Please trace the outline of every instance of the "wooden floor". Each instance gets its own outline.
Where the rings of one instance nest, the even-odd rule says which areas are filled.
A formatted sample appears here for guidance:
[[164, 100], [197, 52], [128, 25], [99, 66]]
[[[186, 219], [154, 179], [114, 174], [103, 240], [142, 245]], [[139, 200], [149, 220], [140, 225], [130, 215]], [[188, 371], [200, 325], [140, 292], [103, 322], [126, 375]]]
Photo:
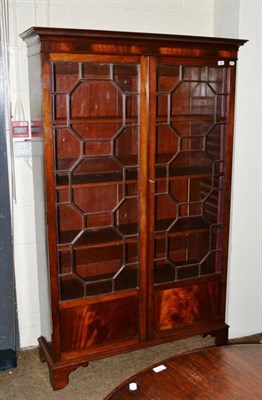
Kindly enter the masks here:
[[[262, 344], [248, 344], [209, 348], [196, 351], [174, 357], [164, 361], [141, 372], [119, 386], [103, 400], [127, 400], [131, 399], [146, 400], [220, 400], [262, 400]], [[161, 372], [155, 372], [154, 367], [160, 367]]]

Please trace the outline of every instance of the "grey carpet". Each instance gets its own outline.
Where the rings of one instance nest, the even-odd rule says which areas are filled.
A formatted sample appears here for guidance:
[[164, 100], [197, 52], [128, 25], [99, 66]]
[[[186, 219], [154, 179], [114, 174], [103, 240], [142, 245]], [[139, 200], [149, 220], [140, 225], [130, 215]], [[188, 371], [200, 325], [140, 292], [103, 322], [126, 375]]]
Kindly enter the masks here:
[[50, 386], [48, 368], [46, 363], [42, 364], [39, 359], [37, 349], [25, 350], [18, 353], [18, 368], [5, 371], [0, 373], [0, 399], [3, 400], [50, 400], [54, 399], [59, 400], [101, 400], [117, 385], [142, 369], [155, 363], [179, 353], [202, 347], [211, 346], [214, 344], [213, 338], [209, 337], [204, 338], [198, 337], [182, 340], [158, 346], [127, 353], [97, 361], [90, 362], [89, 366], [85, 368], [82, 367], [70, 374], [68, 386], [60, 391], [54, 392]]

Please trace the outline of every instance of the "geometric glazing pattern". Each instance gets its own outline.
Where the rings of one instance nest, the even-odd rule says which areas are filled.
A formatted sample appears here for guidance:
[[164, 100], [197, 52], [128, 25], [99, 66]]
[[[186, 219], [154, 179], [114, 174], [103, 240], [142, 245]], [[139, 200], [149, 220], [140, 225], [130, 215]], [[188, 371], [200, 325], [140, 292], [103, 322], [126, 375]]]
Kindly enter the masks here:
[[222, 228], [211, 227], [207, 231], [195, 232], [181, 234], [174, 236], [169, 236], [167, 233], [161, 237], [155, 238], [155, 283], [157, 284], [181, 280], [201, 277], [221, 272], [222, 233]]
[[139, 134], [139, 64], [73, 62], [52, 62], [52, 88], [54, 151], [54, 171], [57, 193], [56, 201], [57, 217], [58, 258], [60, 286], [60, 296], [62, 300], [89, 296], [134, 288], [138, 286], [138, 253], [137, 249], [138, 225], [138, 192], [137, 188], [138, 172]]
[[[156, 243], [155, 254], [155, 283], [198, 277], [220, 271], [221, 245], [220, 239], [216, 242], [217, 247], [211, 249], [210, 244], [213, 230], [221, 226], [223, 222], [224, 177], [226, 162], [226, 155], [225, 148], [227, 139], [228, 119], [229, 85], [229, 68], [176, 65], [157, 65], [156, 123], [155, 214], [155, 232], [162, 245]], [[198, 251], [206, 240], [205, 255]], [[178, 250], [173, 250], [180, 243], [184, 243], [182, 248]], [[161, 249], [160, 256], [157, 249], [160, 245]], [[181, 232], [186, 236], [177, 236]], [[202, 236], [201, 240], [195, 238]], [[200, 234], [200, 230], [206, 232]]]

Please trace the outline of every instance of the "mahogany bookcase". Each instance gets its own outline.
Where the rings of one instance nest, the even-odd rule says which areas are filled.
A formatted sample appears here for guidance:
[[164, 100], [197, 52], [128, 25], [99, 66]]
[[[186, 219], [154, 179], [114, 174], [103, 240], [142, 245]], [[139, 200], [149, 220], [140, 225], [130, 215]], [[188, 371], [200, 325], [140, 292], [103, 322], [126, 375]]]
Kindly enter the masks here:
[[32, 122], [44, 133], [47, 231], [53, 332], [51, 344], [43, 337], [39, 338], [41, 353], [49, 364], [51, 382], [54, 389], [62, 389], [68, 382], [69, 373], [79, 366], [87, 365], [89, 361], [111, 355], [194, 335], [214, 335], [218, 345], [227, 343], [228, 327], [225, 323], [225, 310], [228, 246], [236, 65], [238, 48], [244, 44], [245, 40], [153, 34], [48, 28], [31, 28], [21, 35], [28, 45], [31, 112]]

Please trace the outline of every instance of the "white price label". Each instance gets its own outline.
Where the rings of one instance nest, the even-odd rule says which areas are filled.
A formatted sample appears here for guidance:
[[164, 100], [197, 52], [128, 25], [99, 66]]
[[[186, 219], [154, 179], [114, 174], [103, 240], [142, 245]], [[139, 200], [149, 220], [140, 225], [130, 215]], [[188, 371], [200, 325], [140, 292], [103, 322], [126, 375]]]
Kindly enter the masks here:
[[137, 383], [133, 382], [129, 384], [129, 390], [133, 391], [137, 390]]
[[166, 369], [166, 366], [162, 365], [160, 365], [154, 368], [153, 369], [154, 372], [158, 373]]

